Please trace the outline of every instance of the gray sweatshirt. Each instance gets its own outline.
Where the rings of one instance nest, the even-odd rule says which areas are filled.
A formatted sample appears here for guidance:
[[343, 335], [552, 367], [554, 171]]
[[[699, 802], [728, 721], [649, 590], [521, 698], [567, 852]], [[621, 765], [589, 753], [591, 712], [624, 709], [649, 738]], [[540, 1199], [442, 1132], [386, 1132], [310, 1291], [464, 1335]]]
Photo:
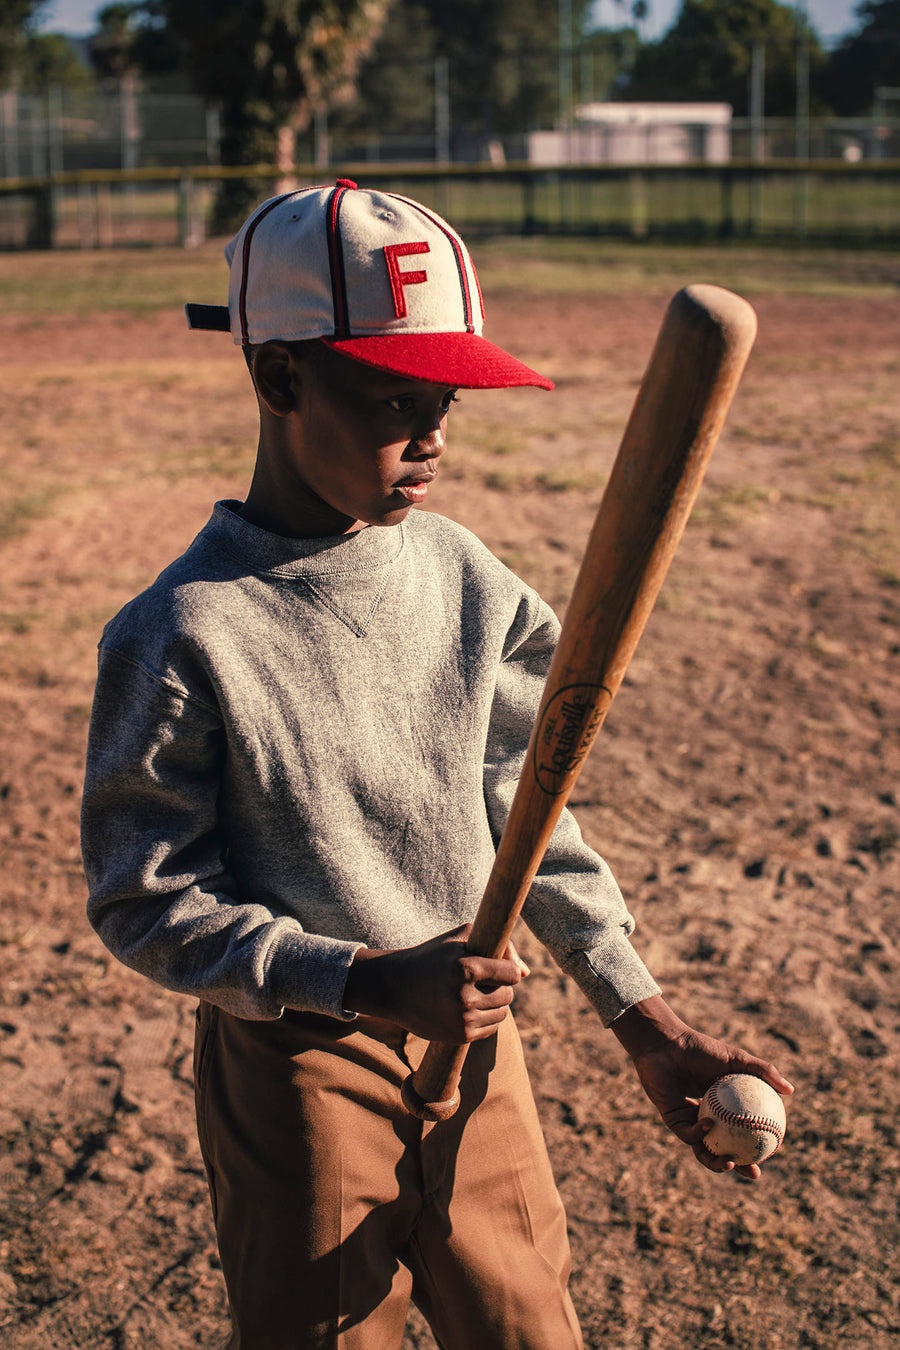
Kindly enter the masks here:
[[[474, 917], [520, 770], [559, 625], [549, 608], [470, 533], [438, 515], [414, 511], [403, 525], [328, 539], [296, 540], [273, 535], [242, 520], [234, 503], [222, 503], [186, 552], [104, 629], [88, 751], [82, 829], [91, 923], [116, 957], [168, 988], [204, 998], [245, 1019], [274, 1019], [287, 1007], [348, 1019], [342, 1003], [348, 967], [357, 948], [411, 947]], [[525, 907], [526, 923], [591, 1000], [605, 1023], [658, 989], [628, 939], [635, 926], [606, 863], [584, 844], [572, 815], [564, 814]]]

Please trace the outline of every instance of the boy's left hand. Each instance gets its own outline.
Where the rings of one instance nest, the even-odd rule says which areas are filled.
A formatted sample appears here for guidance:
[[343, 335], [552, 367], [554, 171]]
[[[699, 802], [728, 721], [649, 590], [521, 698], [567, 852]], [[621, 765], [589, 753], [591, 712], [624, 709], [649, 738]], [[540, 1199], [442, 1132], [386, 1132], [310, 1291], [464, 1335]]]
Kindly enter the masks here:
[[759, 1165], [736, 1166], [732, 1160], [709, 1152], [701, 1141], [713, 1122], [698, 1119], [698, 1103], [714, 1080], [727, 1073], [749, 1073], [761, 1078], [782, 1095], [793, 1094], [793, 1086], [773, 1065], [721, 1040], [707, 1036], [692, 1029], [671, 1010], [661, 997], [654, 997], [630, 1009], [612, 1024], [612, 1029], [632, 1059], [643, 1089], [670, 1130], [691, 1149], [700, 1163], [712, 1172], [732, 1171], [750, 1180], [756, 1180], [762, 1175]]

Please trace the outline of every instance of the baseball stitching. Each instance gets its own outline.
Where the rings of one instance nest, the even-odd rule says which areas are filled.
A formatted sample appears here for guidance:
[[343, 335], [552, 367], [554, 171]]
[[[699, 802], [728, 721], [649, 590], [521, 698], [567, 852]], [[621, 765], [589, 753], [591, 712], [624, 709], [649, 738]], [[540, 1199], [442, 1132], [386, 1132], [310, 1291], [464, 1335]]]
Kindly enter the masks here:
[[744, 1115], [727, 1109], [721, 1101], [718, 1094], [718, 1089], [714, 1086], [708, 1098], [709, 1104], [719, 1121], [727, 1125], [735, 1124], [753, 1130], [762, 1131], [775, 1135], [780, 1145], [784, 1136], [784, 1131], [779, 1122], [771, 1118]]

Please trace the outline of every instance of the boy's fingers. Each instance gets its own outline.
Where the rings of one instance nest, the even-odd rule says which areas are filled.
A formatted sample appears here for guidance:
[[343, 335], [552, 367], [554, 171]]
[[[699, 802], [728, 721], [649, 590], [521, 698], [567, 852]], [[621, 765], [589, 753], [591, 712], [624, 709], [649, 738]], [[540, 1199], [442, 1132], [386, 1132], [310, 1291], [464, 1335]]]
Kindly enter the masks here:
[[747, 1180], [754, 1181], [759, 1180], [762, 1175], [762, 1170], [757, 1164], [737, 1165], [732, 1157], [725, 1155], [714, 1155], [701, 1144], [693, 1149], [694, 1154], [703, 1167], [716, 1174], [725, 1174], [731, 1172]]
[[465, 1040], [470, 1043], [474, 1041], [484, 1040], [496, 1035], [501, 1024], [507, 1016], [507, 1009], [504, 1008], [491, 1016], [490, 1018], [486, 1015], [482, 1016], [477, 1023], [469, 1022], [466, 1031]]
[[669, 1114], [665, 1118], [665, 1123], [680, 1141], [692, 1147], [702, 1144], [703, 1138], [714, 1123], [710, 1118], [697, 1119], [686, 1112]]
[[508, 985], [495, 985], [485, 988], [479, 985], [473, 986], [478, 992], [477, 1002], [473, 1005], [480, 1009], [495, 1009], [508, 1007], [513, 1001], [513, 989]]
[[708, 1170], [720, 1174], [732, 1171], [747, 1180], [756, 1181], [762, 1176], [762, 1169], [756, 1164], [738, 1165], [731, 1156], [714, 1154], [703, 1144], [703, 1139], [716, 1122], [710, 1117], [701, 1117], [692, 1131], [694, 1138], [685, 1138], [685, 1142], [689, 1143], [698, 1161]]
[[751, 1056], [741, 1055], [735, 1057], [722, 1069], [722, 1073], [749, 1073], [761, 1078], [774, 1088], [780, 1095], [792, 1095], [795, 1090], [793, 1084], [786, 1078], [780, 1072], [774, 1064]]
[[508, 986], [516, 984], [522, 979], [524, 974], [518, 961], [506, 958], [496, 959], [481, 957], [467, 957], [464, 963], [467, 981], [484, 990], [488, 990], [499, 985]]
[[511, 939], [504, 954], [505, 959], [511, 960], [515, 962], [523, 979], [531, 973], [530, 968], [520, 955]]
[[771, 1064], [766, 1064], [764, 1067], [765, 1071], [761, 1075], [780, 1095], [792, 1095], [795, 1090], [794, 1085]]

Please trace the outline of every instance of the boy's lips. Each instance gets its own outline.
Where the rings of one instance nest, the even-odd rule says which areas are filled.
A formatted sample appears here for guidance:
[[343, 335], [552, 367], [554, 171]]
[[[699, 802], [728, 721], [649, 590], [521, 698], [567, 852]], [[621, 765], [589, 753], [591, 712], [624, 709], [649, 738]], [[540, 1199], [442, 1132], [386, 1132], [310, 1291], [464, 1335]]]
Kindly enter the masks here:
[[429, 485], [437, 475], [435, 471], [421, 471], [414, 476], [406, 477], [395, 484], [395, 491], [399, 492], [404, 498], [412, 504], [417, 504], [426, 498]]

